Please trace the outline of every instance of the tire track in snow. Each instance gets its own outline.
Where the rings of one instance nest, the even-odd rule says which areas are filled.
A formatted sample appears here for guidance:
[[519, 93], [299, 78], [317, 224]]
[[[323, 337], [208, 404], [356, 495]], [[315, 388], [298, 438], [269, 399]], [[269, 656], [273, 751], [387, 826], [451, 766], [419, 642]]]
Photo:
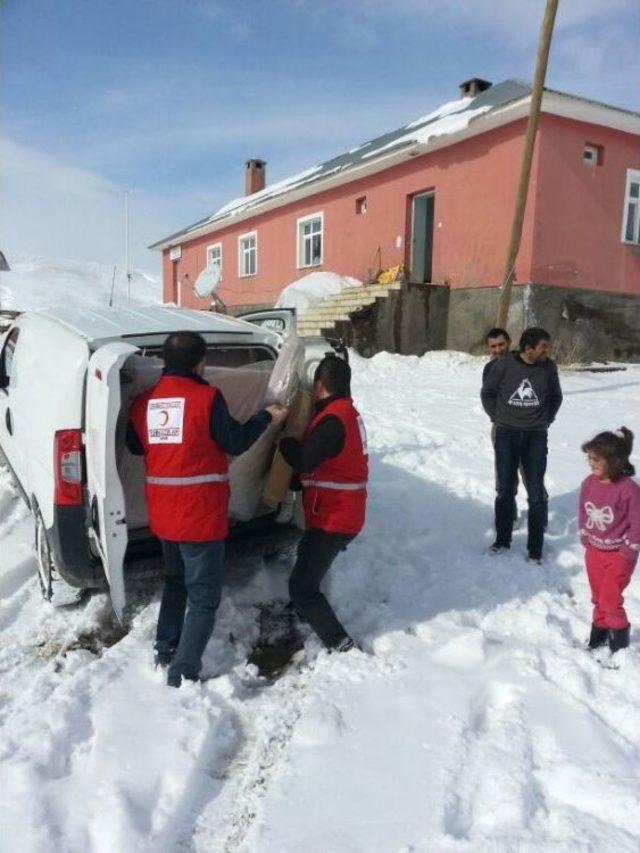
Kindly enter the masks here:
[[193, 839], [195, 850], [229, 853], [239, 850], [259, 813], [261, 801], [265, 796], [286, 752], [297, 722], [304, 708], [308, 687], [314, 676], [314, 668], [310, 666], [301, 672], [291, 671], [270, 687], [262, 688], [256, 697], [254, 686], [242, 682], [237, 686], [235, 695], [227, 701], [236, 713], [244, 732], [246, 746], [227, 772], [233, 779], [219, 799], [203, 812], [197, 822]]
[[527, 725], [520, 691], [515, 685], [502, 682], [496, 682], [477, 692], [471, 701], [468, 718], [462, 726], [460, 737], [461, 744], [446, 789], [444, 800], [443, 828], [446, 834], [460, 841], [475, 841], [482, 838], [502, 838], [514, 840], [529, 830], [546, 812], [545, 797], [535, 779], [531, 735]]

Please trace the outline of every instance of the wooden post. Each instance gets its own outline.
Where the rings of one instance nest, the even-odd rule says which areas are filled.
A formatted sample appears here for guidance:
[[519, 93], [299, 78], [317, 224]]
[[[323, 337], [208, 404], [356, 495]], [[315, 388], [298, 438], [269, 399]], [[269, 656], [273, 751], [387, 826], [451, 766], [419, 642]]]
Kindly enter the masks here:
[[531, 170], [532, 158], [542, 99], [550, 47], [559, 0], [547, 0], [538, 46], [535, 74], [531, 98], [531, 102], [523, 153], [519, 183], [517, 191], [515, 207], [497, 314], [496, 326], [506, 328], [516, 261], [520, 246]]

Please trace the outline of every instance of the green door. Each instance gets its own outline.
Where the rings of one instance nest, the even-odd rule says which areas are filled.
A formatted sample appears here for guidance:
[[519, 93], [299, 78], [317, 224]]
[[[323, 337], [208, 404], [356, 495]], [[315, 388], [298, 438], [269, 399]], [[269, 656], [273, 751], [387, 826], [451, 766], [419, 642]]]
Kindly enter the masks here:
[[432, 274], [432, 261], [434, 214], [434, 193], [425, 193], [414, 197], [412, 204], [412, 235], [410, 281], [420, 283], [431, 282]]

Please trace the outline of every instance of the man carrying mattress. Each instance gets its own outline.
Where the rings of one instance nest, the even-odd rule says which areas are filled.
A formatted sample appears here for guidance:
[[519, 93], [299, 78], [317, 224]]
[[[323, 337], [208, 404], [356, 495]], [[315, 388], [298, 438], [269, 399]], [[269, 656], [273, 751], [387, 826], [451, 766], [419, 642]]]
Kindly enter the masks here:
[[214, 628], [215, 616], [221, 595], [224, 542], [228, 532], [229, 479], [227, 454], [238, 455], [246, 451], [261, 435], [272, 420], [283, 421], [288, 411], [280, 406], [269, 406], [242, 424], [231, 417], [222, 393], [203, 379], [207, 347], [204, 338], [195, 332], [179, 332], [168, 335], [163, 348], [164, 368], [162, 377], [153, 388], [137, 397], [131, 407], [126, 444], [133, 454], [144, 454], [146, 466], [146, 492], [150, 529], [161, 541], [164, 558], [165, 580], [155, 642], [157, 664], [168, 667], [167, 684], [179, 688], [183, 679], [198, 680], [202, 655]]
[[289, 582], [291, 600], [299, 616], [307, 621], [328, 649], [345, 652], [353, 648], [354, 643], [341, 624], [320, 588], [321, 583], [339, 552], [344, 550], [364, 526], [368, 475], [367, 441], [363, 422], [351, 399], [350, 384], [351, 372], [348, 363], [335, 356], [327, 356], [319, 365], [314, 376], [315, 412], [302, 441], [288, 437], [281, 440], [280, 449], [285, 460], [299, 476], [302, 488], [306, 530], [299, 545], [296, 563]]

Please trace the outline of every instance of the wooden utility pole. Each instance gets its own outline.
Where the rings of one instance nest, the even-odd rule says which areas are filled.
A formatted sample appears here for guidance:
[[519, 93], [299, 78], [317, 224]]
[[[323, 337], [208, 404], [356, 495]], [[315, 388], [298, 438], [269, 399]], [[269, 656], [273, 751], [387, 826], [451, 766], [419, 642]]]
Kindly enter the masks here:
[[532, 158], [542, 99], [551, 41], [559, 0], [547, 0], [538, 46], [535, 74], [518, 187], [510, 238], [499, 300], [496, 324], [499, 328], [506, 326], [516, 262], [520, 246], [531, 170]]

